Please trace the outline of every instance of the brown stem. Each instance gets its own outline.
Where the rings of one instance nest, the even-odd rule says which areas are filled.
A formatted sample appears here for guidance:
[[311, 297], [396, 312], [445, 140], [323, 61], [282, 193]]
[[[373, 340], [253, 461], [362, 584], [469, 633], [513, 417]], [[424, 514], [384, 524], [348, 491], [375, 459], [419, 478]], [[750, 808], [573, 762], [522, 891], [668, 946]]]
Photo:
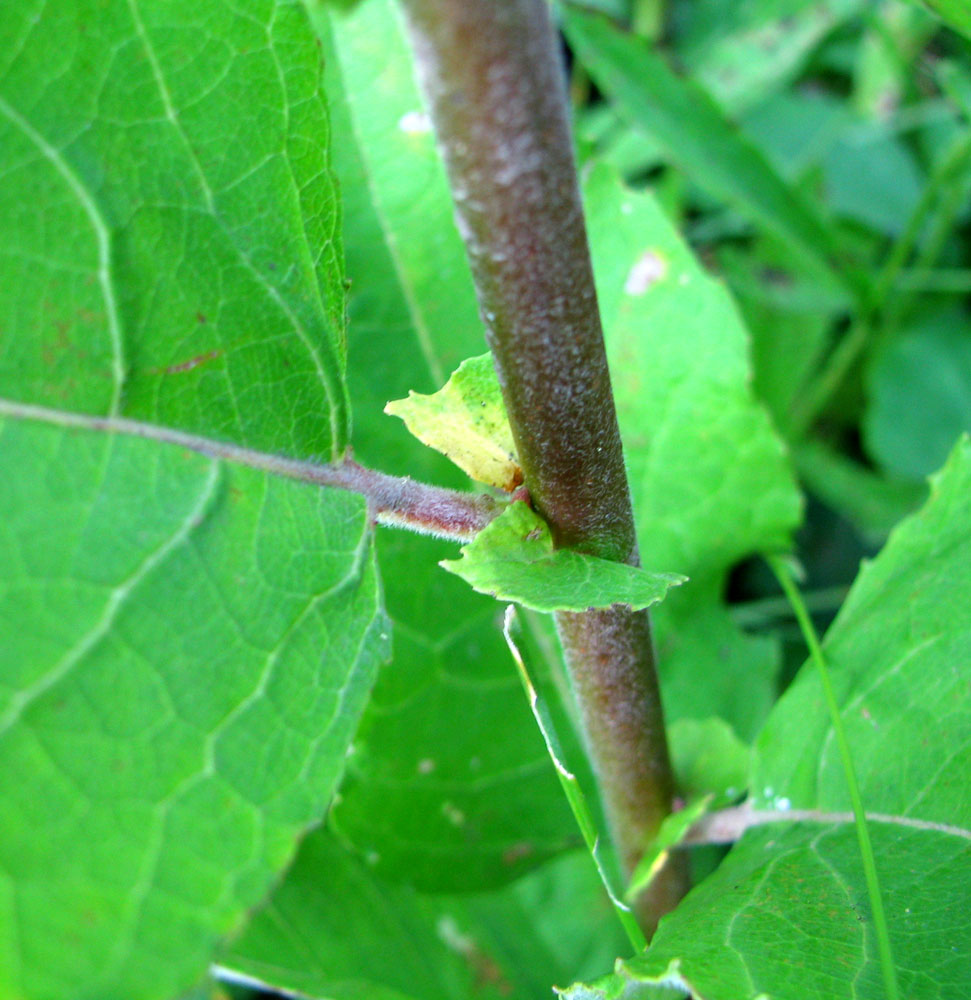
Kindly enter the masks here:
[[[449, 173], [458, 223], [466, 244], [484, 322], [529, 494], [551, 527], [556, 544], [635, 565], [638, 559], [630, 498], [602, 336], [568, 125], [564, 71], [558, 57], [546, 0], [403, 0], [424, 88]], [[626, 868], [630, 870], [670, 807], [673, 786], [664, 732], [647, 615], [618, 606], [606, 611], [556, 616], [612, 831]], [[684, 872], [677, 861], [660, 879], [658, 907], [643, 916], [647, 931], [684, 890]]]
[[[587, 739], [624, 871], [632, 873], [644, 849], [671, 808], [673, 784], [655, 668], [649, 618], [646, 611], [632, 613], [627, 606], [615, 605], [610, 609], [593, 610], [580, 614], [561, 612], [555, 617], [584, 723]], [[639, 921], [649, 937], [660, 917], [674, 908], [688, 887], [685, 858], [677, 853], [636, 902]]]

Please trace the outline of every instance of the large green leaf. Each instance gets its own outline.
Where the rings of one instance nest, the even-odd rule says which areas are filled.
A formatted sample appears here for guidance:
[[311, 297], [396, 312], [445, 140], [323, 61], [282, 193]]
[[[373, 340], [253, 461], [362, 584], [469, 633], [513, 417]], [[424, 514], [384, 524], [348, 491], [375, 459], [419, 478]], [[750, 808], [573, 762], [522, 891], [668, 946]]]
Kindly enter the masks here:
[[[386, 0], [371, 0], [346, 18], [336, 14], [331, 19], [336, 49], [331, 77], [338, 73], [350, 115], [342, 121], [352, 130], [339, 145], [353, 141], [360, 152], [362, 173], [354, 181], [366, 183], [370, 210], [380, 227], [384, 252], [390, 256], [407, 309], [407, 325], [403, 331], [399, 317], [395, 337], [398, 348], [384, 364], [396, 368], [403, 334], [424, 363], [405, 365], [396, 382], [407, 380], [417, 368], [422, 381], [404, 389], [437, 389], [466, 355], [461, 352], [466, 345], [483, 343], [482, 331], [464, 247], [453, 220], [452, 203], [431, 126], [413, 77], [411, 56], [397, 7]], [[362, 255], [360, 272], [349, 276], [360, 284], [362, 294], [385, 298], [384, 283], [375, 281], [367, 258]], [[335, 151], [343, 167], [355, 153], [343, 148]], [[316, 15], [319, 27], [328, 30], [320, 14]], [[359, 225], [356, 218], [347, 219], [351, 228]]]
[[[943, 471], [932, 479], [930, 498], [920, 512], [901, 523], [876, 561], [864, 567], [824, 644], [844, 706], [844, 717], [867, 809], [931, 821], [967, 825], [968, 807], [958, 776], [966, 765], [971, 725], [971, 698], [969, 694], [971, 628], [965, 612], [971, 581], [971, 447], [966, 438], [955, 449]], [[835, 757], [831, 727], [816, 710], [820, 696], [816, 671], [807, 668], [775, 709], [759, 740], [754, 788], [760, 804], [773, 805], [779, 795], [787, 797], [793, 807], [846, 808], [847, 802], [843, 777]], [[803, 738], [795, 743], [784, 736], [796, 724]]]
[[828, 331], [835, 315], [847, 306], [846, 302], [827, 302], [825, 292], [818, 282], [804, 280], [794, 262], [764, 240], [742, 253], [729, 246], [719, 259], [752, 339], [751, 351], [756, 395], [765, 403], [775, 422], [783, 432], [787, 429], [792, 409], [801, 397], [805, 385], [818, 366], [828, 344]]
[[851, 120], [828, 147], [822, 155], [826, 201], [834, 213], [862, 223], [877, 231], [898, 237], [906, 226], [921, 197], [925, 182], [923, 173], [909, 146], [884, 123], [861, 122]]
[[257, 902], [289, 858], [301, 828], [321, 815], [335, 786], [380, 653], [377, 586], [364, 504], [355, 496], [274, 479], [147, 441], [7, 421], [0, 432], [0, 467], [18, 472], [0, 478], [0, 645], [3, 667], [0, 691], [0, 811], [0, 996], [75, 1000], [171, 996], [202, 973], [215, 942]]
[[[971, 901], [971, 804], [966, 793], [971, 739], [971, 631], [966, 610], [971, 594], [971, 443], [964, 439], [934, 483], [927, 506], [897, 527], [879, 558], [864, 568], [824, 644], [867, 811], [875, 814], [870, 824], [902, 997], [956, 1000], [966, 997], [971, 975], [971, 931], [964, 916]], [[849, 797], [817, 671], [808, 665], [774, 710], [758, 742], [752, 778], [753, 807], [769, 810], [776, 821], [747, 832], [713, 877], [698, 887], [663, 925], [650, 949], [595, 990], [578, 989], [575, 997], [650, 997], [646, 984], [663, 978], [689, 985], [700, 1000], [743, 1000], [754, 997], [838, 1000], [850, 995], [866, 1000], [884, 997], [860, 856], [848, 810]]]
[[799, 499], [780, 443], [751, 392], [746, 332], [726, 289], [703, 272], [651, 196], [626, 190], [608, 168], [597, 168], [588, 175], [584, 189], [597, 285], [644, 566], [688, 575], [690, 582], [672, 592], [657, 612], [659, 655], [670, 717], [721, 714], [745, 736], [753, 735], [771, 700], [776, 653], [771, 641], [745, 637], [730, 621], [719, 596], [726, 569], [752, 552], [783, 547], [799, 517]]
[[242, 973], [270, 986], [299, 990], [308, 996], [340, 1000], [461, 1000], [474, 996], [486, 1000], [530, 1000], [550, 994], [553, 983], [566, 983], [580, 971], [604, 969], [626, 946], [589, 855], [572, 853], [500, 890], [460, 896], [432, 896], [376, 878], [373, 869], [343, 848], [323, 831], [308, 838], [289, 877], [221, 961], [235, 975]]
[[781, 179], [761, 152], [744, 137], [700, 85], [677, 76], [659, 55], [642, 40], [624, 33], [601, 16], [568, 7], [564, 9], [564, 27], [576, 53], [602, 91], [614, 100], [631, 120], [663, 145], [674, 162], [684, 168], [693, 181], [719, 198], [731, 201], [790, 245], [818, 269], [835, 272], [842, 281], [853, 277], [840, 269], [832, 234], [812, 203]]
[[[380, 531], [378, 543], [388, 610], [394, 624], [394, 659], [381, 673], [348, 764], [348, 776], [332, 816], [336, 829], [375, 863], [376, 874], [430, 888], [469, 888], [507, 880], [580, 838], [533, 721], [500, 630], [501, 607], [437, 567], [438, 560], [457, 556], [456, 545]], [[399, 420], [383, 414], [385, 404], [414, 390], [433, 392], [462, 360], [485, 349], [464, 249], [454, 226], [448, 184], [418, 95], [396, 5], [387, 0], [368, 0], [348, 18], [333, 16], [334, 51], [330, 43], [330, 19], [317, 18], [325, 49], [328, 94], [345, 93], [332, 107], [336, 161], [345, 207], [345, 243], [350, 280], [349, 382], [355, 403], [354, 453], [374, 465], [461, 488], [470, 482], [444, 458], [415, 441]]]
[[56, 0], [40, 13], [32, 2], [9, 5], [0, 24], [0, 149], [3, 153], [3, 246], [0, 269], [4, 335], [0, 343], [0, 396], [88, 412], [114, 412], [299, 456], [337, 454], [345, 444], [348, 415], [342, 378], [344, 298], [338, 204], [327, 158], [328, 126], [320, 83], [319, 58], [299, 5], [264, 0], [243, 17], [232, 3], [183, 1], [138, 6], [120, 1]]
[[631, 191], [607, 168], [589, 172], [584, 189], [596, 279], [644, 564], [682, 571], [694, 578], [716, 575], [744, 555], [757, 550], [784, 546], [799, 515], [799, 501], [782, 445], [751, 391], [747, 332], [725, 287], [705, 273], [650, 194]]
[[451, 547], [425, 540], [407, 546], [387, 535], [377, 545], [394, 629], [394, 660], [381, 673], [347, 763], [347, 775], [331, 817], [335, 828], [369, 859], [379, 876], [411, 882], [428, 891], [468, 889], [499, 884], [535, 866], [538, 861], [579, 842], [579, 835], [520, 686], [500, 631], [502, 607], [436, 566]]
[[[0, 430], [0, 810], [0, 998], [103, 1000], [172, 997], [201, 977], [217, 939], [240, 921], [284, 867], [305, 827], [321, 819], [336, 784], [384, 643], [371, 540], [364, 502], [352, 495], [276, 481], [162, 444], [11, 419]], [[0, 313], [0, 391], [5, 415], [25, 417], [27, 402], [95, 416], [121, 415], [300, 457], [342, 453], [348, 431], [343, 370], [343, 268], [317, 46], [301, 6], [266, 1], [246, 11], [222, 2], [147, 4], [58, 2], [13, 4], [0, 17]]]

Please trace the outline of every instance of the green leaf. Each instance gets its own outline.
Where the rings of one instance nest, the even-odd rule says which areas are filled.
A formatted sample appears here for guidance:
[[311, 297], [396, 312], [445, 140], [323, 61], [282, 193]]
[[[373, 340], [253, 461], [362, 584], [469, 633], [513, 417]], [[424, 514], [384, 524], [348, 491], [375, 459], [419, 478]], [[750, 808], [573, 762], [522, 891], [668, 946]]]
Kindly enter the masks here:
[[429, 396], [410, 392], [408, 398], [387, 403], [385, 413], [402, 418], [410, 432], [425, 444], [441, 452], [475, 480], [510, 492], [522, 482], [522, 475], [491, 355], [487, 354], [465, 360], [439, 391]]
[[[858, 848], [851, 820], [840, 823], [770, 823], [749, 832], [713, 876], [691, 893], [674, 914], [661, 924], [651, 948], [641, 957], [617, 964], [617, 972], [587, 987], [577, 986], [562, 994], [572, 1000], [661, 1000], [674, 985], [682, 987], [674, 996], [692, 996], [700, 1000], [756, 1000], [797, 997], [801, 1000], [840, 1000], [851, 995], [863, 1000], [885, 1000], [870, 930]], [[941, 832], [900, 830], [885, 824], [870, 825], [878, 860], [894, 868], [895, 878], [881, 877], [903, 995], [914, 1000], [962, 1000], [970, 972], [967, 924], [960, 916], [965, 910], [971, 861], [965, 838]]]
[[[331, 79], [337, 77], [347, 105], [344, 122], [353, 132], [342, 139], [355, 145], [359, 156], [355, 182], [366, 184], [370, 213], [376, 216], [406, 307], [407, 339], [421, 354], [422, 383], [403, 384], [398, 396], [410, 389], [437, 389], [465, 357], [482, 352], [484, 342], [478, 308], [463, 244], [454, 223], [451, 198], [430, 123], [414, 79], [410, 51], [396, 5], [385, 0], [371, 0], [347, 16], [332, 15], [329, 19], [334, 51]], [[350, 272], [351, 280], [360, 282], [363, 294], [384, 297], [384, 291], [371, 273], [369, 258], [362, 256], [357, 274]], [[391, 351], [383, 361], [369, 351], [368, 364], [378, 363], [393, 371], [397, 367], [399, 351]], [[400, 347], [402, 328], [398, 325], [384, 335]], [[319, 11], [316, 16], [320, 30], [328, 31]], [[352, 151], [334, 152], [349, 159]], [[348, 212], [348, 225], [358, 225]]]
[[[398, 540], [383, 536], [378, 546], [394, 628], [394, 660], [381, 672], [348, 760], [346, 778], [331, 815], [336, 830], [373, 864], [376, 873], [391, 880], [406, 881], [428, 891], [464, 890], [502, 884], [579, 841], [575, 826], [523, 694], [501, 634], [501, 607], [435, 565], [448, 547], [441, 543], [390, 547]], [[550, 668], [546, 663], [541, 681], [548, 685]]]
[[669, 720], [702, 719], [716, 715], [726, 720], [739, 735], [747, 740], [754, 739], [776, 696], [776, 680], [781, 660], [778, 638], [770, 635], [748, 634], [736, 624], [723, 598], [724, 577], [701, 581], [691, 578], [686, 586], [672, 592], [654, 612], [654, 625], [666, 715]]
[[643, 563], [687, 574], [691, 582], [672, 593], [656, 612], [658, 643], [668, 717], [722, 715], [743, 738], [754, 734], [772, 698], [777, 651], [771, 640], [746, 637], [730, 622], [720, 596], [726, 569], [752, 552], [784, 548], [800, 514], [800, 503], [782, 445], [752, 393], [746, 331], [725, 288], [704, 273], [651, 196], [626, 190], [611, 170], [599, 166], [587, 174], [584, 191], [595, 273]]
[[[952, 309], [924, 317], [896, 338], [872, 360], [867, 372], [868, 405], [862, 425], [868, 453], [891, 473], [908, 479], [922, 479], [940, 466], [961, 433], [971, 431], [971, 347], [962, 310]], [[909, 400], [909, 405], [901, 406], [901, 400]]]
[[322, 831], [309, 836], [290, 875], [219, 962], [234, 974], [242, 973], [270, 986], [332, 1000], [459, 1000], [470, 998], [529, 1000], [549, 994], [554, 982], [567, 982], [581, 970], [591, 973], [608, 966], [626, 947], [588, 855], [575, 852], [498, 891], [457, 896], [429, 895], [378, 878], [373, 868], [341, 847], [334, 837]]
[[[332, 815], [335, 826], [363, 857], [372, 858], [376, 875], [433, 889], [467, 889], [506, 882], [578, 841], [573, 820], [525, 701], [501, 633], [500, 607], [436, 565], [457, 552], [454, 544], [379, 529], [377, 542], [388, 610], [394, 626], [394, 658], [381, 672], [347, 764], [347, 777]], [[478, 309], [442, 166], [422, 109], [396, 3], [370, 0], [347, 18], [332, 18], [336, 54], [330, 36], [331, 19], [315, 15], [324, 46], [327, 92], [332, 98], [335, 162], [345, 206], [345, 249], [350, 280], [349, 385], [355, 402], [354, 449], [363, 461], [384, 469], [461, 488], [469, 479], [439, 454], [419, 444], [399, 421], [383, 415], [385, 402], [413, 390], [434, 391], [463, 359], [485, 350]], [[557, 656], [543, 659], [543, 682]]]
[[705, 273], [650, 195], [625, 188], [611, 170], [600, 167], [589, 172], [584, 187], [597, 283], [644, 564], [677, 568], [693, 577], [713, 575], [754, 550], [785, 547], [799, 515], [799, 500], [782, 445], [751, 391], [746, 330], [725, 287]]
[[678, 77], [644, 41], [623, 33], [603, 17], [566, 6], [564, 10], [564, 25], [568, 38], [598, 87], [618, 104], [631, 119], [664, 146], [673, 160], [687, 172], [691, 179], [717, 197], [732, 201], [824, 271], [833, 271], [845, 283], [847, 276], [836, 263], [835, 248], [830, 232], [811, 203], [781, 179], [758, 149], [743, 137], [706, 92], [694, 82]]
[[860, 222], [881, 233], [897, 237], [904, 231], [911, 215], [919, 203], [925, 184], [925, 178], [909, 146], [884, 122], [863, 122], [856, 120], [845, 127], [823, 155], [824, 183], [827, 202], [835, 213]]
[[[0, 770], [11, 777], [0, 791], [0, 996], [74, 1000], [168, 1000], [200, 979], [218, 939], [234, 928], [280, 874], [305, 828], [325, 813], [385, 645], [367, 512], [359, 497], [270, 479], [253, 469], [235, 468], [159, 443], [7, 420], [0, 434], [0, 493], [0, 659]], [[269, 1], [245, 12], [228, 3], [146, 5], [57, 0], [39, 17], [32, 5], [14, 4], [0, 21], [0, 241], [0, 399], [63, 409], [73, 415], [127, 416], [297, 458], [340, 455], [346, 445], [348, 413], [344, 383], [344, 289], [339, 222], [318, 51], [300, 5]]]
[[680, 795], [693, 799], [712, 794], [714, 807], [726, 805], [740, 797], [747, 789], [751, 755], [750, 748], [740, 740], [728, 724], [718, 717], [701, 720], [695, 719], [679, 719], [669, 726], [669, 739], [673, 766]]
[[[768, 409], [776, 426], [785, 434], [805, 387], [820, 366], [827, 350], [831, 328], [853, 305], [834, 283], [826, 283], [800, 269], [798, 259], [770, 236], [752, 242], [744, 250], [732, 244], [723, 245], [718, 254], [718, 265], [736, 300], [751, 338], [751, 351], [755, 393]], [[779, 113], [781, 118], [791, 117], [796, 125], [804, 122], [801, 105]], [[766, 114], [767, 134], [775, 135], [774, 116]]]
[[850, 107], [829, 92], [797, 88], [780, 92], [746, 112], [741, 121], [745, 133], [763, 152], [778, 173], [792, 183], [804, 178], [808, 172], [819, 165], [825, 152], [847, 126], [856, 120]]
[[[503, 884], [579, 840], [572, 817], [528, 707], [501, 634], [501, 607], [435, 565], [452, 546], [421, 539], [421, 545], [405, 544], [386, 533], [377, 542], [394, 632], [394, 660], [382, 670], [348, 758], [346, 778], [331, 815], [335, 827], [384, 878], [406, 881], [428, 891], [465, 890]], [[544, 660], [545, 673], [537, 681], [549, 685], [550, 666]]]
[[249, 17], [224, 0], [201, 4], [185, 0], [141, 7], [90, 0], [56, 0], [39, 18], [31, 4], [10, 5], [0, 26], [0, 139], [3, 161], [0, 301], [5, 333], [0, 342], [0, 397], [85, 412], [122, 414], [297, 457], [339, 455], [347, 441], [348, 408], [344, 385], [344, 296], [338, 204], [327, 152], [329, 138], [318, 53], [301, 8], [284, 0], [264, 3]]
[[4, 665], [0, 702], [0, 772], [13, 777], [0, 791], [0, 995], [93, 1000], [172, 997], [200, 977], [216, 943], [262, 896], [289, 859], [299, 834], [327, 808], [382, 651], [382, 620], [365, 504], [357, 496], [276, 479], [153, 442], [9, 421], [0, 424], [0, 467], [18, 472], [0, 479], [0, 566], [0, 642]]
[[685, 12], [689, 23], [681, 25], [678, 34], [679, 55], [693, 75], [724, 108], [735, 113], [764, 99], [787, 84], [799, 73], [814, 48], [824, 36], [857, 12], [861, 5], [860, 0], [828, 0], [807, 5], [803, 0], [757, 0], [745, 3], [705, 3]]
[[685, 578], [671, 574], [653, 573], [640, 568], [609, 561], [566, 549], [555, 550], [549, 527], [525, 502], [516, 501], [477, 535], [472, 542], [462, 547], [461, 560], [441, 561], [440, 566], [464, 579], [477, 591], [544, 612], [561, 610], [578, 612], [623, 603], [639, 610], [662, 600], [669, 588], [683, 582]]
[[[824, 645], [866, 807], [903, 997], [962, 997], [971, 975], [971, 932], [964, 918], [971, 872], [971, 810], [965, 791], [971, 731], [971, 630], [964, 610], [971, 596], [971, 442], [960, 442], [942, 473], [935, 477], [927, 506], [896, 528], [881, 555], [863, 569]], [[757, 744], [752, 779], [755, 809], [768, 809], [771, 821], [746, 833], [714, 876], [698, 887], [660, 929], [651, 948], [592, 993], [577, 992], [575, 996], [651, 996], [645, 985], [663, 978], [688, 985], [701, 1000], [741, 1000], [759, 995], [835, 1000], [852, 992], [863, 1000], [884, 996], [845, 779], [816, 670], [806, 667], [774, 710]]]
[[914, 4], [931, 10], [950, 27], [971, 39], [971, 8], [966, 0], [911, 0]]
[[[867, 809], [948, 823], [966, 823], [966, 805], [948, 776], [962, 766], [962, 743], [971, 732], [967, 679], [970, 664], [961, 651], [971, 638], [963, 606], [971, 587], [971, 448], [966, 437], [957, 445], [944, 469], [931, 480], [931, 496], [921, 511], [899, 524], [879, 558], [862, 570], [823, 646], [841, 702]], [[770, 804], [781, 794], [797, 809], [807, 803], [827, 809], [845, 808], [846, 801], [828, 722], [815, 711], [819, 683], [811, 669], [804, 671], [774, 711], [759, 741], [753, 784], [759, 802]], [[802, 740], [783, 747], [784, 734], [798, 719]]]

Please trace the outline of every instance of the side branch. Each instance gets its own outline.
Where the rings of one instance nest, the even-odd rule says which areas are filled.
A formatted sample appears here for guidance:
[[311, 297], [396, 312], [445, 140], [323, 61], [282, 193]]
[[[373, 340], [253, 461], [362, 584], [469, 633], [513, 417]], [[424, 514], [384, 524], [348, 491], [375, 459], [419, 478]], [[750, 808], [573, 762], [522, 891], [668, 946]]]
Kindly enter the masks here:
[[377, 522], [461, 542], [468, 542], [504, 508], [501, 502], [485, 494], [464, 493], [390, 475], [364, 467], [349, 458], [337, 463], [319, 464], [274, 455], [160, 426], [133, 420], [76, 413], [0, 399], [0, 417], [44, 423], [70, 429], [105, 432], [140, 437], [180, 447], [217, 459], [251, 467], [282, 477], [358, 493], [366, 498], [373, 517]]

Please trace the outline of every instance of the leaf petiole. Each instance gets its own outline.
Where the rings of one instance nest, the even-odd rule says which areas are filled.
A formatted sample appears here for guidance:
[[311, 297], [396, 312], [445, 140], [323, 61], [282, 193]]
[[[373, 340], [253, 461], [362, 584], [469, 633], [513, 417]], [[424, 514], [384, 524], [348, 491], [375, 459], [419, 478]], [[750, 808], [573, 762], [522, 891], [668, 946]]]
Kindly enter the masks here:
[[154, 424], [123, 418], [78, 413], [0, 399], [0, 417], [38, 422], [70, 429], [129, 435], [188, 449], [215, 459], [254, 468], [285, 478], [359, 493], [366, 499], [373, 519], [378, 523], [461, 542], [469, 542], [504, 509], [505, 504], [487, 494], [462, 492], [415, 481], [408, 477], [398, 477], [362, 466], [348, 457], [333, 463], [317, 463], [276, 455]]

